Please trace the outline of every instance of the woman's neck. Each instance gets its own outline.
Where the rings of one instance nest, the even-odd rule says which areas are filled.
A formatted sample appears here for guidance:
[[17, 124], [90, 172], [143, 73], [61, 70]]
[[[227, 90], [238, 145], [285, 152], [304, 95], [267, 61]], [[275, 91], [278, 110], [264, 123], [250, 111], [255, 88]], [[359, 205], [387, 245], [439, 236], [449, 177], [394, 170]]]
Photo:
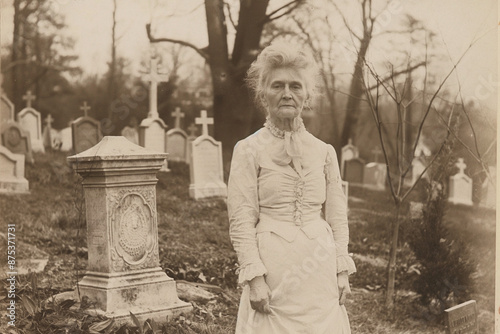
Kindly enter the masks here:
[[269, 119], [275, 127], [282, 131], [289, 131], [287, 132], [297, 131], [301, 126], [302, 122], [299, 121], [299, 117], [291, 118], [281, 118], [273, 117], [269, 116]]

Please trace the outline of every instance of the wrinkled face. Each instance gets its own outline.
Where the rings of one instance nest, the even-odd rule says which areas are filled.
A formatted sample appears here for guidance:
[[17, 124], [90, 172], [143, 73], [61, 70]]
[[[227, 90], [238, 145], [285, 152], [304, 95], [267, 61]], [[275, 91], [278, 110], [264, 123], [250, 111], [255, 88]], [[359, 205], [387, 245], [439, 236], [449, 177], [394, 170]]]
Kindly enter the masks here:
[[305, 81], [300, 71], [290, 68], [278, 68], [271, 71], [265, 84], [263, 100], [264, 106], [266, 107], [270, 117], [283, 119], [288, 118], [294, 118], [300, 115], [304, 106], [308, 94], [305, 85]]

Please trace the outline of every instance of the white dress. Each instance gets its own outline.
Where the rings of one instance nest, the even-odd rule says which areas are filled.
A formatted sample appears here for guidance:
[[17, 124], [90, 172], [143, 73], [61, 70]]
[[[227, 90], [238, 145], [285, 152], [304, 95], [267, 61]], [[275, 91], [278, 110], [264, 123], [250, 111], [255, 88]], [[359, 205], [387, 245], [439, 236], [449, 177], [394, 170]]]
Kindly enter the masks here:
[[[354, 263], [348, 254], [348, 232], [346, 199], [342, 190], [337, 158], [333, 147], [322, 142], [303, 129], [295, 132], [277, 133], [276, 128], [265, 127], [238, 143], [234, 150], [228, 186], [228, 211], [230, 222], [230, 236], [240, 264], [239, 283], [244, 286], [240, 303], [236, 328], [236, 333], [275, 334], [307, 333], [316, 334], [350, 334], [349, 320], [344, 306], [339, 305], [337, 273], [342, 271], [355, 272]], [[250, 306], [248, 280], [264, 274], [271, 291], [270, 305], [271, 315], [254, 311]], [[321, 213], [324, 204], [326, 214]]]

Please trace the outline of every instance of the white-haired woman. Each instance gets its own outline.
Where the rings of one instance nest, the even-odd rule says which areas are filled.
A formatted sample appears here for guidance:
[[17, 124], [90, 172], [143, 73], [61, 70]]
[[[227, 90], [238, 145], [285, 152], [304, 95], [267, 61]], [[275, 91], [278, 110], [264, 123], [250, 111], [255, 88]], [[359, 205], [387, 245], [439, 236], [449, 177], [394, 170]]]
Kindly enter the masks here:
[[256, 100], [267, 111], [267, 120], [262, 129], [242, 140], [235, 146], [231, 166], [228, 191], [228, 210], [230, 222], [230, 236], [240, 264], [239, 282], [243, 287], [235, 333], [287, 333], [343, 334], [350, 333], [349, 321], [344, 305], [347, 295], [350, 291], [348, 275], [355, 272], [355, 266], [348, 254], [348, 230], [346, 200], [342, 188], [336, 153], [331, 145], [327, 145], [306, 131], [301, 116], [302, 109], [309, 104], [316, 86], [317, 68], [312, 56], [290, 44], [276, 43], [265, 48], [248, 70], [248, 84], [254, 89]]

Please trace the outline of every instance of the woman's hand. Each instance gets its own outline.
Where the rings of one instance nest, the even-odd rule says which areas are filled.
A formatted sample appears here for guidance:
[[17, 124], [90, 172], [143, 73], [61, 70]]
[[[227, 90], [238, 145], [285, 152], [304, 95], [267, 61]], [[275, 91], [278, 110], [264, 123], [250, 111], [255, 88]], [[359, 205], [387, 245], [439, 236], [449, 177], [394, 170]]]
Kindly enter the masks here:
[[339, 303], [340, 305], [344, 305], [347, 297], [351, 292], [349, 282], [348, 275], [347, 271], [344, 271], [337, 274], [337, 279], [339, 295]]
[[251, 307], [255, 310], [262, 313], [271, 313], [269, 305], [269, 300], [271, 293], [269, 287], [265, 281], [264, 276], [258, 276], [249, 281], [250, 291], [250, 299]]

